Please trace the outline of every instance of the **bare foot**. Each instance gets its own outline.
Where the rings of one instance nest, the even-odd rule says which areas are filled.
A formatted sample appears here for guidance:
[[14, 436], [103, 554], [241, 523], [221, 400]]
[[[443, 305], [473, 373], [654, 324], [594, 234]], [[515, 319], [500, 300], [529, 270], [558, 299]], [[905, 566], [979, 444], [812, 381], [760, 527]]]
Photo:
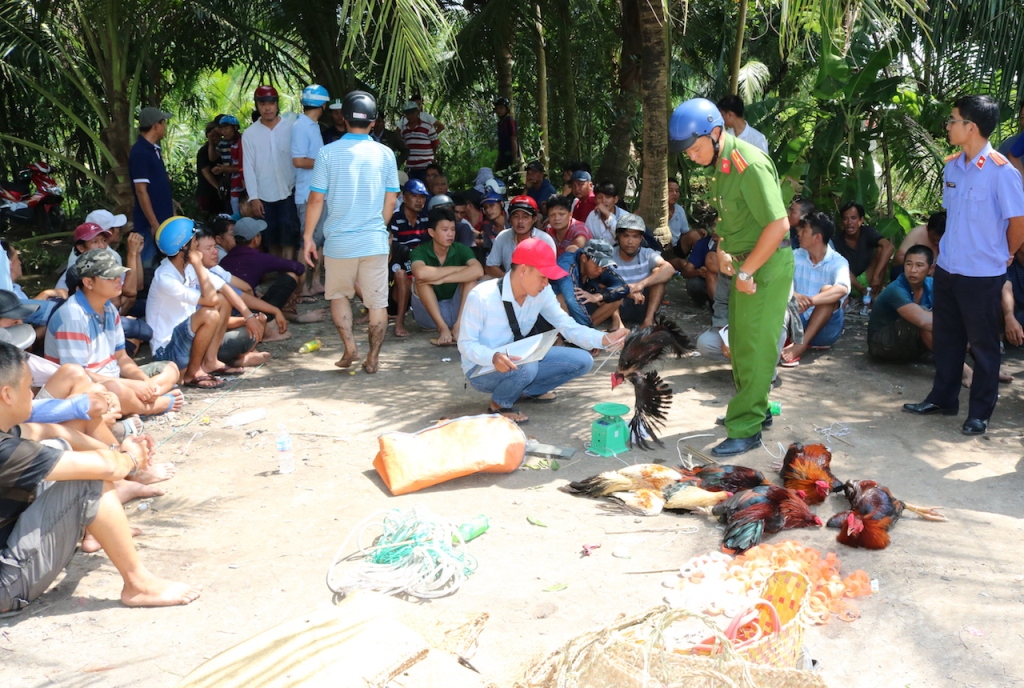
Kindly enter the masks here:
[[142, 580], [125, 585], [121, 594], [121, 600], [128, 607], [155, 607], [185, 605], [197, 599], [201, 593], [201, 586], [194, 586], [186, 583], [176, 582], [156, 577], [147, 572], [140, 576]]
[[[102, 549], [100, 544], [91, 534], [86, 533], [81, 543], [81, 550], [85, 553], [93, 553]], [[142, 529], [133, 527], [131, 530], [132, 537], [137, 537], [143, 534]]]
[[271, 321], [266, 326], [263, 338], [264, 343], [269, 342], [280, 341], [288, 339], [292, 337], [292, 332], [281, 332], [275, 321]]
[[375, 374], [379, 369], [379, 362], [375, 360], [371, 362], [370, 359], [366, 359], [363, 363], [362, 366], [364, 370], [367, 374]]
[[968, 364], [964, 364], [962, 375], [962, 386], [969, 389], [973, 381], [973, 372], [972, 368]]
[[152, 464], [145, 470], [139, 471], [132, 477], [132, 481], [147, 485], [167, 480], [173, 477], [176, 473], [176, 468], [173, 463], [160, 463], [156, 464]]
[[395, 336], [401, 338], [409, 337], [410, 335], [403, 322], [397, 320], [395, 321], [394, 332]]
[[148, 483], [145, 483], [134, 480], [120, 480], [115, 482], [115, 489], [121, 503], [125, 504], [134, 499], [155, 497], [164, 495], [165, 491], [161, 488]]
[[326, 313], [325, 309], [315, 309], [305, 313], [295, 315], [291, 320], [298, 323], [314, 323], [323, 321], [326, 317]]
[[799, 359], [806, 350], [806, 345], [793, 343], [784, 347], [781, 356], [783, 362], [791, 363]]
[[444, 330], [440, 331], [438, 337], [430, 340], [430, 343], [436, 346], [447, 346], [455, 344], [453, 334], [449, 329], [445, 328]]
[[271, 358], [271, 353], [269, 352], [250, 351], [240, 356], [235, 360], [238, 366], [243, 367], [254, 367], [268, 362]]
[[354, 352], [350, 354], [346, 351], [339, 360], [335, 362], [335, 366], [343, 369], [348, 368], [360, 358], [358, 352]]
[[160, 415], [167, 412], [177, 412], [181, 410], [184, 400], [182, 391], [177, 388], [173, 388], [167, 393], [158, 397], [147, 405], [143, 415]]
[[1014, 379], [1012, 375], [1004, 372], [1000, 368], [999, 377], [999, 382], [1005, 384], [1012, 383]]
[[510, 409], [501, 410], [499, 406], [492, 401], [489, 406], [491, 412], [502, 416], [516, 423], [524, 423], [528, 421], [528, 416], [517, 411], [514, 411]]

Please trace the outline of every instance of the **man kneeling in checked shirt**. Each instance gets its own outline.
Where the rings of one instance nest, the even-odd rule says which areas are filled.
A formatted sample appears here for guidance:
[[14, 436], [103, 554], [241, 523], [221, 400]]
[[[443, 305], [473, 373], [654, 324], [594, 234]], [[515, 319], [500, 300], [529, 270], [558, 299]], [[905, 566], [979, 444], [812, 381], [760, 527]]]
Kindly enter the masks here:
[[[567, 273], [557, 266], [554, 249], [540, 239], [530, 238], [521, 242], [513, 252], [510, 270], [502, 278], [481, 283], [471, 291], [464, 307], [458, 341], [463, 370], [470, 384], [477, 390], [491, 394], [488, 412], [497, 413], [519, 424], [529, 421], [514, 405], [521, 397], [553, 399], [552, 391], [564, 383], [588, 373], [594, 364], [589, 350], [618, 347], [629, 333], [624, 327], [607, 334], [578, 324], [561, 308], [548, 280], [565, 277]], [[506, 354], [504, 348], [514, 341], [556, 329], [566, 340], [581, 348], [552, 347], [540, 361], [517, 365], [518, 357]], [[480, 366], [494, 366], [494, 372], [472, 377]]]

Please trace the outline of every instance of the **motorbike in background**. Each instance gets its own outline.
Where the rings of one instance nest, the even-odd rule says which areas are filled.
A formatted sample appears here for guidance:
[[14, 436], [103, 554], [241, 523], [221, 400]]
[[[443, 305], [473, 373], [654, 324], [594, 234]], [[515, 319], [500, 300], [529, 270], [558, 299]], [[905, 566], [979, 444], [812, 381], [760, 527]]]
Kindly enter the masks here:
[[36, 162], [19, 171], [17, 181], [9, 182], [0, 182], [0, 221], [5, 232], [9, 224], [31, 225], [42, 233], [48, 233], [62, 231], [64, 222], [63, 201], [63, 190], [52, 177], [53, 168], [47, 162]]

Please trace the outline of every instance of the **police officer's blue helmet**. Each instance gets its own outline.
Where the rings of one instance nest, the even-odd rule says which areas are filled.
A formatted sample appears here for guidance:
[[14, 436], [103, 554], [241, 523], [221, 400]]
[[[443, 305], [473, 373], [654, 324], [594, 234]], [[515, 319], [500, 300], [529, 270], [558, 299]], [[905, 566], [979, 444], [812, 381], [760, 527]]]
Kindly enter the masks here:
[[671, 116], [669, 124], [669, 150], [673, 153], [683, 152], [693, 146], [700, 137], [710, 135], [715, 126], [724, 128], [724, 119], [715, 104], [705, 98], [693, 98], [677, 106]]
[[302, 106], [310, 108], [320, 107], [326, 104], [330, 98], [326, 88], [317, 84], [312, 84], [303, 89], [300, 98]]
[[420, 195], [429, 197], [430, 195], [424, 183], [418, 179], [409, 179], [403, 187], [403, 191], [415, 195]]
[[179, 253], [196, 232], [195, 221], [183, 216], [172, 216], [163, 222], [158, 228], [154, 236], [157, 246], [161, 252], [168, 256], [173, 256]]

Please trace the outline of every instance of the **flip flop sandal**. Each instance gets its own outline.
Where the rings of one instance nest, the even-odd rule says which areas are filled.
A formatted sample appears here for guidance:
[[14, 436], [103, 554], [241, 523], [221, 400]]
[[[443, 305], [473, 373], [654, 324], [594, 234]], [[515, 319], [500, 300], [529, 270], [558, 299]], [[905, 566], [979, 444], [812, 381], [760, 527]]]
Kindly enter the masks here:
[[787, 360], [780, 361], [779, 366], [785, 368], [794, 368], [800, 365], [800, 357], [792, 360], [786, 361]]
[[[522, 396], [520, 400], [521, 401], [546, 404], [555, 402], [559, 398], [553, 393], [550, 392], [544, 395], [532, 396]], [[552, 395], [547, 398], [547, 394]]]
[[516, 407], [512, 407], [492, 409], [489, 405], [486, 410], [486, 414], [497, 415], [501, 415], [514, 423], [518, 425], [524, 425], [528, 423], [530, 419], [517, 420], [508, 417], [508, 413], [518, 414], [522, 412]]
[[228, 375], [232, 376], [236, 376], [244, 374], [246, 370], [244, 367], [236, 367], [226, 366], [226, 367], [213, 371], [209, 374], [216, 376], [223, 377]]
[[[224, 380], [208, 375], [204, 375], [195, 378], [191, 381], [183, 383], [186, 387], [203, 390], [209, 390], [218, 389], [225, 386], [226, 382]], [[204, 383], [211, 383], [211, 382], [215, 384], [201, 384]]]
[[432, 345], [441, 347], [450, 346], [454, 346], [458, 343], [454, 341], [444, 344], [440, 344], [438, 338], [433, 338], [429, 340]]

